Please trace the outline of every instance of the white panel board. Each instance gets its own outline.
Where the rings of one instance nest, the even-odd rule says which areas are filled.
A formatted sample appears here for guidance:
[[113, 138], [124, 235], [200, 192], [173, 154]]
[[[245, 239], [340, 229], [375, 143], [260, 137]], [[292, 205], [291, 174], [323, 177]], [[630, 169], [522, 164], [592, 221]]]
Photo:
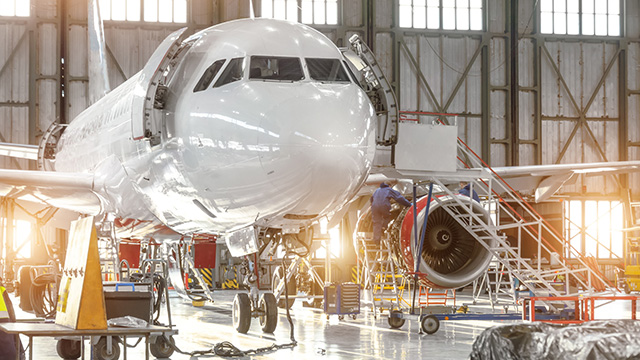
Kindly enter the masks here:
[[433, 171], [452, 172], [456, 171], [457, 141], [457, 126], [451, 126], [433, 125], [402, 122], [399, 125], [399, 141], [397, 145], [395, 154], [396, 166], [397, 170], [424, 171]]

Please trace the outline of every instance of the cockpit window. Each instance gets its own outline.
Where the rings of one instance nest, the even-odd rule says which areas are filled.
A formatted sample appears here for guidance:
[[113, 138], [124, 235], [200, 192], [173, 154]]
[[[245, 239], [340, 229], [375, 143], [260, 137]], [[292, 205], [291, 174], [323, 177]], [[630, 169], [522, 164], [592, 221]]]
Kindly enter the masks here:
[[216, 88], [242, 79], [244, 70], [243, 63], [244, 58], [233, 58], [229, 63], [223, 71], [219, 78], [214, 85], [214, 88]]
[[349, 77], [338, 59], [305, 58], [309, 72], [311, 78], [318, 81], [337, 82], [349, 82]]
[[364, 89], [360, 81], [360, 78], [357, 76], [356, 75], [351, 68], [347, 63], [347, 62], [343, 60], [344, 67], [346, 68], [352, 79], [357, 85]]
[[252, 55], [251, 60], [249, 79], [260, 80], [289, 81], [298, 81], [304, 78], [304, 74], [302, 68], [300, 58], [285, 57], [253, 56]]
[[202, 91], [209, 87], [209, 86], [217, 74], [224, 64], [225, 60], [217, 60], [210, 66], [206, 70], [198, 82], [192, 92], [197, 92]]

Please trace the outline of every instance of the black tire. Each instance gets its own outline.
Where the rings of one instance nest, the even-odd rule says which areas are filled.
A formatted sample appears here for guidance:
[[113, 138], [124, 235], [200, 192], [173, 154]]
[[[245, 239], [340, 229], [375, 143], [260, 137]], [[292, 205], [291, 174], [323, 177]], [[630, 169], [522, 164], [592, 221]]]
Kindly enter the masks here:
[[156, 338], [155, 343], [150, 344], [150, 351], [153, 356], [160, 359], [165, 359], [170, 357], [174, 353], [174, 349], [173, 345], [175, 344], [172, 336], [169, 336], [168, 339], [164, 336], [160, 336]]
[[109, 355], [107, 351], [107, 337], [101, 337], [97, 344], [93, 346], [92, 350], [93, 352], [93, 358], [97, 360], [115, 360], [119, 359], [120, 353], [120, 348], [117, 342], [117, 339], [114, 338], [112, 342], [112, 350], [111, 348], [112, 353]]
[[429, 316], [424, 317], [421, 322], [421, 327], [423, 331], [424, 332], [428, 334], [433, 334], [438, 331], [439, 327], [439, 321], [436, 317], [432, 315], [427, 315]]
[[34, 311], [31, 302], [31, 281], [30, 272], [32, 267], [26, 265], [19, 268], [19, 280], [17, 292], [20, 300], [19, 303], [19, 307], [24, 311]]
[[399, 316], [400, 314], [401, 316], [402, 312], [398, 310], [392, 310], [389, 315], [388, 319], [388, 323], [391, 328], [394, 329], [398, 329], [402, 327], [405, 323], [405, 319]]
[[233, 309], [232, 313], [233, 325], [237, 332], [245, 334], [247, 333], [250, 327], [251, 321], [251, 303], [248, 294], [244, 293], [239, 293], [235, 295], [233, 303]]
[[631, 290], [628, 284], [628, 283], [625, 282], [623, 285], [623, 290], [627, 295], [631, 293]]
[[[281, 266], [277, 266], [275, 270], [272, 277], [272, 290], [275, 294], [277, 285], [284, 276], [284, 272]], [[289, 296], [295, 296], [297, 293], [297, 285], [294, 277], [292, 277], [287, 284], [287, 292]], [[278, 302], [278, 307], [285, 308], [285, 296], [283, 291]], [[289, 309], [292, 307], [295, 301], [295, 298], [289, 298], [287, 303]]]
[[58, 341], [56, 347], [57, 353], [60, 357], [67, 360], [80, 358], [81, 354], [81, 346], [80, 342], [75, 340], [62, 339]]
[[278, 321], [278, 308], [277, 304], [276, 299], [273, 293], [264, 293], [260, 296], [259, 303], [259, 307], [265, 314], [261, 316], [260, 315], [259, 320], [262, 327], [262, 331], [265, 333], [273, 333], [277, 327]]

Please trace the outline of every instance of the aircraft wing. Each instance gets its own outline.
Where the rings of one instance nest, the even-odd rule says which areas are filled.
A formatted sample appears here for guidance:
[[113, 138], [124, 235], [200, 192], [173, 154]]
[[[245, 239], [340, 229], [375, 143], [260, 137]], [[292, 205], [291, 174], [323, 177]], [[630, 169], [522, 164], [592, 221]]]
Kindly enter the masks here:
[[[590, 176], [601, 176], [635, 172], [640, 171], [640, 161], [621, 161], [619, 162], [609, 162], [566, 164], [496, 167], [492, 168], [494, 172], [507, 182], [514, 190], [527, 193], [533, 192], [537, 203], [549, 198], [563, 185], [572, 183], [577, 180], [578, 175], [583, 174]], [[432, 176], [438, 176], [445, 179], [445, 183], [453, 184], [475, 173], [475, 177], [482, 178], [487, 177], [491, 170], [484, 168], [459, 169], [455, 172], [447, 173], [422, 171], [405, 172], [386, 167], [382, 167], [373, 170], [365, 184], [374, 189], [382, 181], [393, 179], [411, 178], [415, 180], [426, 179]], [[464, 177], [460, 176], [464, 173]]]
[[17, 158], [33, 160], [37, 160], [38, 152], [38, 146], [34, 145], [26, 145], [6, 143], [0, 142], [0, 155], [5, 156]]
[[94, 189], [94, 178], [93, 174], [51, 172], [47, 171], [19, 170], [0, 169], [0, 196], [11, 198], [40, 202], [56, 207], [86, 214], [95, 215], [99, 214], [103, 207], [102, 199]]
[[563, 184], [574, 182], [579, 174], [585, 174], [588, 176], [599, 176], [633, 172], [640, 171], [640, 161], [622, 161], [620, 162], [607, 162], [576, 164], [564, 164], [500, 167], [493, 168], [493, 171], [505, 180], [514, 190], [521, 191], [527, 191], [535, 190], [535, 201], [537, 202], [545, 200], [552, 196]]

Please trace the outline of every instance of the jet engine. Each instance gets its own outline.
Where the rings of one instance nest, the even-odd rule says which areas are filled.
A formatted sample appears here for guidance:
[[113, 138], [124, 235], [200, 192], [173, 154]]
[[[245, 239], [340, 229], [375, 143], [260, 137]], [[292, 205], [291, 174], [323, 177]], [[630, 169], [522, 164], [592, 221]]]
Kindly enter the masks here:
[[[492, 258], [492, 254], [470, 233], [470, 226], [462, 225], [446, 211], [444, 207], [450, 207], [458, 214], [469, 214], [469, 209], [487, 224], [491, 223], [490, 215], [480, 204], [465, 196], [463, 200], [466, 205], [460, 206], [452, 196], [439, 196], [437, 201], [432, 197], [419, 267], [419, 280], [421, 284], [432, 288], [451, 289], [462, 287], [472, 282], [486, 271]], [[387, 231], [387, 235], [390, 242], [393, 261], [402, 273], [409, 275], [415, 271], [415, 261], [418, 250], [415, 245], [413, 207], [402, 209], [394, 207], [391, 214], [392, 218]], [[357, 228], [358, 235], [362, 236], [366, 233], [372, 233], [371, 211], [369, 207], [360, 217]], [[424, 222], [427, 197], [419, 198], [417, 205], [418, 214], [417, 221], [418, 236], [420, 236]], [[490, 247], [494, 246], [494, 239], [482, 236]]]

